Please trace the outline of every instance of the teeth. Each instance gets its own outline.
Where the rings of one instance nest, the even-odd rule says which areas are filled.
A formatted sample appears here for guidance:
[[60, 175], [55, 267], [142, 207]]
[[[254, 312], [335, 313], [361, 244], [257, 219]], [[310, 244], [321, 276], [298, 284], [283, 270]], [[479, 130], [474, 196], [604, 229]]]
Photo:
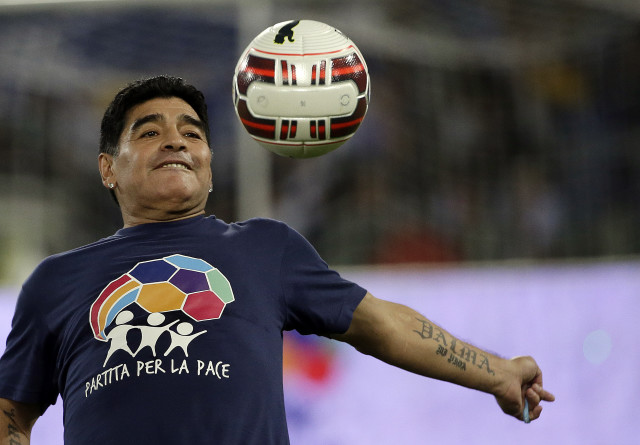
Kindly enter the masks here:
[[185, 165], [177, 163], [170, 163], [162, 165], [162, 168], [179, 168], [188, 169]]

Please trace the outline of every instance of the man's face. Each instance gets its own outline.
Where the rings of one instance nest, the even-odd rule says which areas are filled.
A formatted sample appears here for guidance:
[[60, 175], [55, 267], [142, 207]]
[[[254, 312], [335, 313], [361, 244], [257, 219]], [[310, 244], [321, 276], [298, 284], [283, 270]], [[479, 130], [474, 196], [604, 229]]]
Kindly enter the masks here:
[[126, 115], [124, 128], [119, 140], [118, 156], [100, 155], [100, 167], [104, 184], [115, 184], [115, 190], [123, 215], [131, 215], [134, 219], [167, 220], [172, 215], [177, 217], [190, 215], [204, 210], [212, 177], [210, 165], [211, 153], [200, 119], [191, 106], [181, 99], [173, 97], [153, 99], [133, 107]]

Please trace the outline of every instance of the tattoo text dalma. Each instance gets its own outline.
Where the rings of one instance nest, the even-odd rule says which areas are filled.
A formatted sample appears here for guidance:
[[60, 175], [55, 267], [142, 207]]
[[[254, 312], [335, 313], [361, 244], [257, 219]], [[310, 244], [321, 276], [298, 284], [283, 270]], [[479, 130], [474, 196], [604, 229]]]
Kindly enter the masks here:
[[446, 357], [448, 356], [448, 362], [462, 371], [466, 371], [467, 364], [478, 367], [480, 369], [485, 369], [488, 374], [495, 375], [495, 373], [491, 368], [488, 358], [485, 354], [465, 345], [459, 345], [457, 341], [453, 336], [449, 338], [439, 329], [426, 320], [418, 318], [417, 319], [421, 324], [421, 330], [414, 330], [423, 340], [430, 340], [438, 343], [438, 348], [436, 354]]

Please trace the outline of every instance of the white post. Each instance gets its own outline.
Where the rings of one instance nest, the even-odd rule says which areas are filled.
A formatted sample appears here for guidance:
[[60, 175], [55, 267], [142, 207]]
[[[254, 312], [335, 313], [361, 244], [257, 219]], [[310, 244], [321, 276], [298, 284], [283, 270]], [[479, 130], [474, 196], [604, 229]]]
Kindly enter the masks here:
[[[239, 122], [236, 126], [236, 207], [237, 219], [243, 220], [253, 217], [272, 217], [273, 213], [272, 170], [272, 154], [252, 140]], [[272, 3], [268, 0], [255, 1], [249, 0], [237, 2], [238, 10], [238, 34], [239, 38], [237, 54], [238, 57], [255, 36], [272, 24], [271, 20]]]

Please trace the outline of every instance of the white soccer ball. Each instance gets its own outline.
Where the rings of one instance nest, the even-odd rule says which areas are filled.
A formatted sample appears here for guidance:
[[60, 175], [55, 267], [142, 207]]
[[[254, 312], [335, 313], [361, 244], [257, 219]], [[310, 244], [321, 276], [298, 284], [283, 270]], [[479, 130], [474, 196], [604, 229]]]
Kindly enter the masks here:
[[308, 20], [281, 22], [260, 33], [247, 47], [237, 63], [233, 80], [233, 97], [236, 113], [249, 135], [265, 148], [282, 156], [301, 158], [318, 156], [336, 149], [354, 135], [367, 111], [370, 94], [370, 79], [364, 58], [359, 50], [351, 40], [335, 28], [320, 22]]

